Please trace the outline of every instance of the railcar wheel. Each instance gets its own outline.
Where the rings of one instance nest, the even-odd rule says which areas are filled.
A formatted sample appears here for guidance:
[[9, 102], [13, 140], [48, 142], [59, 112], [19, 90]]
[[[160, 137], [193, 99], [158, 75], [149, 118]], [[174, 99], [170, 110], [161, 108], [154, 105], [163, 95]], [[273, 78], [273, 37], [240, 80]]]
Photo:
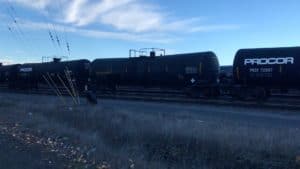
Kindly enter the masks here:
[[220, 90], [219, 92], [218, 88], [212, 87], [208, 87], [210, 88], [204, 88], [203, 91], [203, 95], [208, 98], [214, 98], [219, 96], [220, 94]]
[[267, 99], [267, 96], [268, 94], [266, 89], [259, 87], [255, 89], [254, 90], [255, 96], [254, 96], [256, 100], [260, 102], [261, 101], [263, 101]]
[[211, 92], [209, 88], [204, 88], [203, 91], [203, 95], [206, 97], [210, 97], [211, 96]]
[[185, 89], [184, 90], [185, 94], [189, 97], [194, 98], [199, 98], [200, 96], [200, 92], [197, 90], [193, 88], [189, 87]]
[[248, 97], [248, 88], [244, 87], [235, 87], [232, 91], [232, 97], [238, 100], [246, 100]]

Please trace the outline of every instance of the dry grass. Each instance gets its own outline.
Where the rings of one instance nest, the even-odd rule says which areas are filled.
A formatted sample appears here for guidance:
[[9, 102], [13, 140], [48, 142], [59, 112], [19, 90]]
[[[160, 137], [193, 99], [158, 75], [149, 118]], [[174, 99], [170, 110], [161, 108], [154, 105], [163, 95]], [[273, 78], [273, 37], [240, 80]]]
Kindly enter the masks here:
[[[59, 100], [54, 97], [38, 96], [31, 96], [2, 94], [2, 98], [6, 98], [0, 105], [0, 116], [13, 120], [18, 121], [33, 129], [43, 131], [44, 134], [66, 136], [71, 138], [75, 143], [80, 144], [87, 145], [94, 148], [90, 158], [106, 161], [111, 164], [111, 168], [168, 168], [185, 169], [200, 168], [233, 169], [289, 169], [298, 167], [295, 160], [300, 150], [300, 137], [298, 128], [278, 127], [263, 127], [255, 125], [243, 124], [225, 120], [212, 123], [205, 123], [196, 119], [197, 115], [184, 112], [174, 115], [166, 110], [155, 110], [155, 106], [151, 111], [149, 106], [144, 109], [136, 108], [132, 105], [131, 109], [127, 109], [123, 106], [108, 104], [101, 103], [97, 106], [91, 106], [86, 104], [71, 107], [57, 104]], [[152, 111], [162, 111], [157, 113], [148, 113]]]

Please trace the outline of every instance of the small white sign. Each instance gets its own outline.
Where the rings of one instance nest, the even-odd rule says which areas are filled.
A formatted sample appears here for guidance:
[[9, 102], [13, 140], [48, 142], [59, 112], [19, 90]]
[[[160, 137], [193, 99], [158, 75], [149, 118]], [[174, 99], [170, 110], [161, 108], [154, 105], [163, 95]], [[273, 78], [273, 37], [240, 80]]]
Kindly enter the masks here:
[[196, 80], [193, 78], [189, 81], [191, 81], [191, 83], [195, 83]]
[[20, 72], [32, 72], [32, 68], [20, 68]]

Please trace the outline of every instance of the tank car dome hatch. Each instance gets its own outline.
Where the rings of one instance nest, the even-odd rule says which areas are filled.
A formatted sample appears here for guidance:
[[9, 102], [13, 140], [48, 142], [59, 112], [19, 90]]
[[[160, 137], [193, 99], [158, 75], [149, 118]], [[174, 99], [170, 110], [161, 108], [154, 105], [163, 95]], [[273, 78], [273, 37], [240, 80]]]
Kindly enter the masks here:
[[59, 63], [64, 61], [68, 61], [68, 56], [42, 56], [42, 63]]
[[129, 52], [129, 58], [136, 57], [146, 57], [155, 58], [157, 56], [165, 56], [165, 49], [157, 48], [142, 48], [138, 50], [134, 49], [130, 49]]
[[53, 62], [56, 63], [57, 63], [61, 62], [61, 58], [53, 58]]
[[156, 55], [155, 51], [151, 51], [150, 53], [150, 57], [155, 57]]

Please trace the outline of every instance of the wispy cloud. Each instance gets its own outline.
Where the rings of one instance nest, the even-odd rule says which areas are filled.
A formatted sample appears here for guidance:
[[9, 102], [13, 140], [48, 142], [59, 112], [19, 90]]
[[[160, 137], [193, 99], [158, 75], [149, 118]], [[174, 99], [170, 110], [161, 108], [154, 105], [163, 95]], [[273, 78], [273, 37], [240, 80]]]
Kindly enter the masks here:
[[140, 33], [136, 33], [118, 32], [102, 31], [98, 29], [97, 30], [93, 29], [81, 28], [76, 27], [57, 24], [52, 24], [41, 22], [36, 22], [24, 20], [20, 20], [19, 23], [20, 27], [25, 28], [23, 29], [38, 30], [44, 30], [48, 31], [53, 28], [58, 32], [65, 32], [72, 33], [83, 36], [87, 37], [96, 38], [100, 38], [115, 39], [122, 40], [139, 42], [158, 43], [170, 43], [178, 40], [178, 38], [168, 36], [168, 35], [164, 34], [160, 34], [144, 33], [146, 34]]
[[63, 14], [63, 20], [61, 21], [74, 24], [78, 26], [85, 26], [89, 24], [95, 23], [101, 23], [101, 17], [105, 14], [116, 10], [122, 7], [125, 7], [133, 3], [134, 0], [104, 0], [96, 2], [91, 2], [87, 0], [74, 0], [66, 4], [66, 10]]
[[36, 9], [44, 9], [48, 6], [52, 4], [50, 3], [54, 1], [51, 0], [6, 0], [10, 3], [15, 3], [28, 7]]
[[193, 27], [188, 30], [190, 32], [207, 32], [218, 31], [233, 30], [237, 30], [241, 28], [241, 25], [233, 24], [219, 24], [213, 25], [214, 24], [210, 25], [202, 25]]
[[100, 25], [111, 26], [112, 30], [118, 31], [138, 33], [153, 32], [188, 32], [186, 33], [226, 30], [236, 30], [240, 26], [227, 24], [223, 25], [218, 24], [214, 25], [206, 25], [200, 22], [200, 18], [195, 18], [175, 19], [161, 10], [159, 6], [139, 0], [101, 0], [99, 1], [83, 0], [11, 0], [9, 1], [38, 10], [43, 11], [48, 8], [50, 9], [55, 21], [68, 24], [79, 27], [86, 27], [91, 25], [102, 26]]

